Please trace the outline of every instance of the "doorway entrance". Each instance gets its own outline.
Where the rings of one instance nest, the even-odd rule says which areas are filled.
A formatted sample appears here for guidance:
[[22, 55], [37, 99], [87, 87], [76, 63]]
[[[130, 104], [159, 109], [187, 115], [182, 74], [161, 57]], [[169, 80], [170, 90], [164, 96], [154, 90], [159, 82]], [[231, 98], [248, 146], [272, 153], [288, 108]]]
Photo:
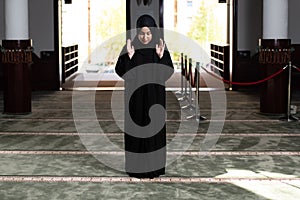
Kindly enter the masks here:
[[[62, 47], [66, 47], [74, 45], [78, 45], [78, 70], [62, 84], [62, 88], [73, 88], [76, 81], [76, 87], [113, 87], [117, 81], [123, 81], [114, 73], [114, 66], [120, 52], [126, 41], [126, 1], [120, 0], [72, 0], [71, 4], [62, 1], [61, 26]], [[185, 1], [177, 0], [169, 0], [163, 1], [164, 7], [163, 11], [164, 15], [163, 21], [164, 23], [164, 28], [184, 35], [196, 41], [209, 54], [209, 43], [225, 43], [227, 36], [227, 29], [226, 24], [227, 8], [226, 4], [219, 3], [218, 0], [209, 1], [201, 0], [189, 0]], [[176, 71], [180, 71], [180, 52], [171, 52]], [[174, 76], [171, 84], [178, 87], [180, 83], [180, 78]]]
[[121, 35], [124, 31], [126, 27], [126, 2], [122, 0], [112, 0], [108, 1], [104, 0], [72, 0], [71, 4], [62, 1], [61, 27], [62, 47], [68, 47], [74, 45], [78, 45], [78, 68], [74, 74], [68, 78], [66, 80], [63, 84], [63, 88], [68, 88], [73, 87], [74, 82], [83, 87], [98, 87], [97, 81], [101, 80], [102, 87], [103, 86], [111, 85], [111, 81], [117, 80], [119, 78], [113, 73], [113, 66], [123, 44], [112, 44], [109, 41], [112, 36]]

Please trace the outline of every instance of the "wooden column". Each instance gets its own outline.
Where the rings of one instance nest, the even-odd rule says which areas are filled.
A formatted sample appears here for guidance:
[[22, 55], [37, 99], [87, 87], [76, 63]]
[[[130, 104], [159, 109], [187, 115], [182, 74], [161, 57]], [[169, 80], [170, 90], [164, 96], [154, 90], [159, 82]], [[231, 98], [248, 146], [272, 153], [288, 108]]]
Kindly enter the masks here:
[[31, 40], [3, 40], [2, 43], [5, 50], [2, 56], [4, 89], [3, 87], [4, 103], [4, 113], [9, 114], [26, 114], [31, 112], [31, 74], [30, 65], [32, 61], [32, 57]]
[[[291, 40], [287, 39], [264, 39], [260, 41], [260, 53], [261, 73], [261, 77], [268, 77], [274, 74], [286, 66], [291, 59], [291, 50], [290, 52], [291, 44]], [[261, 85], [260, 106], [260, 112], [264, 113], [275, 114], [285, 114], [287, 110], [287, 96], [288, 76], [287, 69], [277, 76], [265, 82]]]
[[[284, 67], [291, 59], [291, 41], [288, 37], [288, 0], [263, 0], [263, 38], [259, 42], [260, 50], [260, 54], [261, 74], [262, 78], [267, 77], [275, 73]], [[287, 69], [284, 72], [262, 84], [261, 90], [260, 101], [260, 110], [262, 113], [277, 114], [285, 114], [287, 110], [287, 98], [288, 76]]]
[[31, 73], [30, 66], [32, 62], [32, 42], [29, 38], [28, 23], [28, 0], [5, 0], [5, 40], [2, 40], [2, 58], [1, 62], [3, 63], [3, 85], [4, 107], [3, 111], [7, 114], [25, 114], [31, 112]]

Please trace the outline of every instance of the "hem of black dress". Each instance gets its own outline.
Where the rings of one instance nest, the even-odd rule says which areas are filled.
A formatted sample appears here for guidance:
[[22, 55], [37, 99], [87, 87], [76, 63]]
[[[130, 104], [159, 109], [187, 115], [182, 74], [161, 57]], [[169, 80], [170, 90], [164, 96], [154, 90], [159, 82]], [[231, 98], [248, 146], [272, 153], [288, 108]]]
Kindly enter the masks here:
[[138, 178], [140, 179], [145, 178], [149, 178], [151, 179], [156, 178], [162, 175], [165, 175], [165, 168], [164, 168], [154, 171], [143, 173], [137, 173], [125, 172], [131, 177]]

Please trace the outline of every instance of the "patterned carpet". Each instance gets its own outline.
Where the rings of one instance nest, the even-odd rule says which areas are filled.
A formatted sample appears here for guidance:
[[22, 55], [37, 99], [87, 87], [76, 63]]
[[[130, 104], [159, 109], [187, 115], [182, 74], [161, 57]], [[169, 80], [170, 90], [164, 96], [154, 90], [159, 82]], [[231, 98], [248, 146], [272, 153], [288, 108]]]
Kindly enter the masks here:
[[[187, 120], [186, 117], [194, 113], [194, 110], [180, 108], [187, 103], [178, 101], [174, 91], [167, 90], [167, 120], [168, 164], [166, 170], [166, 175], [155, 179], [136, 179], [130, 178], [122, 171], [123, 149], [122, 119], [124, 106], [122, 102], [123, 90], [110, 90], [36, 91], [32, 93], [32, 113], [25, 115], [18, 115], [0, 114], [0, 188], [1, 199], [73, 199], [176, 199], [197, 199], [210, 200], [214, 199], [277, 200], [285, 200], [300, 199], [300, 170], [298, 166], [300, 161], [300, 126], [299, 121], [292, 121], [280, 120], [280, 116], [266, 115], [259, 112], [259, 90], [251, 90], [227, 91], [219, 89], [200, 92], [200, 113], [208, 119], [200, 123], [193, 119]], [[300, 107], [300, 94], [292, 94], [292, 104]], [[3, 108], [3, 98], [0, 102]]]

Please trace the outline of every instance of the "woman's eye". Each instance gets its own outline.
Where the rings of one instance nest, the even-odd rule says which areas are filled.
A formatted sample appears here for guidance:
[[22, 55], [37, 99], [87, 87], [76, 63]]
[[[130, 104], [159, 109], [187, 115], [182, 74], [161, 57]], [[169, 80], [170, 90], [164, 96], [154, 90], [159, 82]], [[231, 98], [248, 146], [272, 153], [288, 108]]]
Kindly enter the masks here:
[[146, 36], [151, 35], [150, 31], [149, 33], [140, 33], [140, 35], [148, 35]]

